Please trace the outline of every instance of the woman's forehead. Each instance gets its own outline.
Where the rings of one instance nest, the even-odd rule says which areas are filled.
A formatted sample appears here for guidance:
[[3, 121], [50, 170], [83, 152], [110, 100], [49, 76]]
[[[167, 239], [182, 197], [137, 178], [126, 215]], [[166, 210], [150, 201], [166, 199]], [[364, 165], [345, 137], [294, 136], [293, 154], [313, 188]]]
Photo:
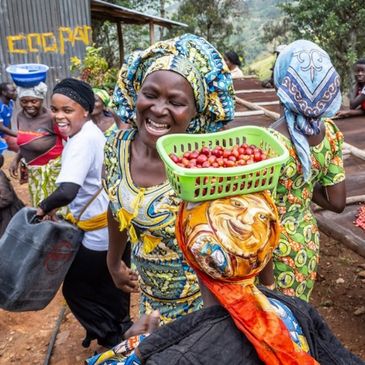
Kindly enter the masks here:
[[51, 99], [51, 103], [52, 105], [56, 105], [60, 107], [63, 106], [78, 107], [82, 108], [82, 106], [78, 103], [69, 97], [63, 94], [56, 93], [52, 95]]
[[180, 93], [194, 100], [194, 94], [192, 86], [188, 80], [180, 74], [176, 72], [168, 70], [159, 70], [153, 72], [147, 76], [142, 85], [142, 88], [151, 87], [157, 87], [162, 89], [169, 93]]

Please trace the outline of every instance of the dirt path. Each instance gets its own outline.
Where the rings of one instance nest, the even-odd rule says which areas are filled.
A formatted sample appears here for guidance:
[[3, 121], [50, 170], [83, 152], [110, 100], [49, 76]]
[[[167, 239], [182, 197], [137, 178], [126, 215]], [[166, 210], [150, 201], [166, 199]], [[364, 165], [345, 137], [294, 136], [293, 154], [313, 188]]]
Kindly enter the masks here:
[[[365, 260], [339, 243], [323, 235], [321, 239], [321, 259], [319, 273], [319, 279], [315, 286], [312, 303], [321, 313], [335, 333], [345, 346], [365, 360], [365, 277], [360, 276], [365, 274]], [[0, 310], [0, 365], [11, 364], [44, 364], [49, 341], [61, 309], [64, 305], [62, 296], [59, 292], [52, 302], [43, 311], [33, 312], [13, 313]], [[74, 365], [83, 364], [84, 359], [91, 355], [99, 348], [94, 342], [89, 349], [82, 348], [81, 343], [84, 336], [83, 330], [70, 312], [66, 310], [51, 357], [50, 365]], [[27, 203], [27, 187], [18, 185], [14, 182], [16, 190], [21, 198]], [[134, 316], [138, 311], [138, 297], [133, 297], [131, 311]], [[9, 162], [9, 156], [7, 156], [7, 165]]]

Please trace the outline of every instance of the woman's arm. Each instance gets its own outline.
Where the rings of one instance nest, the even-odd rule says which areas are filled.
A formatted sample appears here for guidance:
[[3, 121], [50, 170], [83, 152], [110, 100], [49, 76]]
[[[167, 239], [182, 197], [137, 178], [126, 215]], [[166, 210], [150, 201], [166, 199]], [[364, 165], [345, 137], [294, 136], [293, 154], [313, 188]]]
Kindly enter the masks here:
[[365, 110], [361, 109], [353, 109], [338, 111], [333, 119], [340, 119], [344, 118], [360, 116], [365, 114]]
[[350, 109], [357, 109], [365, 100], [365, 95], [364, 88], [359, 86], [356, 86], [355, 90], [363, 90], [357, 96], [355, 92], [353, 96], [353, 97], [350, 98]]
[[17, 137], [17, 132], [12, 130], [4, 125], [2, 121], [0, 121], [0, 132], [2, 132], [7, 135], [15, 137]]
[[107, 256], [107, 264], [109, 271], [116, 286], [120, 289], [126, 292], [138, 292], [138, 275], [126, 265], [122, 258], [124, 252], [128, 241], [127, 233], [125, 230], [121, 232], [119, 229], [119, 223], [114, 219], [110, 206], [108, 209], [108, 220], [109, 242], [109, 246]]
[[65, 206], [72, 202], [75, 198], [80, 188], [80, 185], [73, 183], [61, 183], [59, 187], [50, 195], [45, 199], [39, 203], [39, 207], [37, 210], [37, 216], [41, 217], [47, 214], [55, 209]]
[[337, 213], [341, 213], [344, 209], [346, 205], [346, 193], [345, 180], [339, 183], [331, 186], [323, 186], [318, 183], [314, 186], [312, 201], [323, 208], [329, 210], [333, 211]]
[[11, 163], [9, 167], [9, 172], [11, 177], [16, 178], [17, 178], [18, 174], [18, 171], [19, 163], [22, 157], [21, 152], [19, 151], [14, 158]]

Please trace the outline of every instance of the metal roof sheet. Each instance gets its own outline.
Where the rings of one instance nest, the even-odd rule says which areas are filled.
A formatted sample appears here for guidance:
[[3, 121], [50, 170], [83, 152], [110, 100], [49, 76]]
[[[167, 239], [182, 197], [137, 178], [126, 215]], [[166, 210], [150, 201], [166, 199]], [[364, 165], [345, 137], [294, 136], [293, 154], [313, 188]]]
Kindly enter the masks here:
[[108, 20], [119, 21], [129, 24], [142, 24], [151, 23], [166, 27], [178, 26], [183, 27], [187, 27], [187, 24], [170, 20], [168, 19], [150, 15], [137, 11], [117, 5], [109, 3], [105, 1], [99, 0], [90, 0], [91, 14], [93, 18]]

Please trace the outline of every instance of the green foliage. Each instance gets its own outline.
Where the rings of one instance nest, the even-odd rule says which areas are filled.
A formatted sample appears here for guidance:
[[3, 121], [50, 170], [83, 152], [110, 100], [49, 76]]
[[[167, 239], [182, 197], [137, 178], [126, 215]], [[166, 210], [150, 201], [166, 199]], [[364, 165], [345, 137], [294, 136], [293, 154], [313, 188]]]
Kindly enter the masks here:
[[[107, 21], [105, 22], [92, 18], [93, 40], [98, 47], [102, 47], [101, 53], [108, 61], [109, 66], [114, 67], [119, 67], [120, 63], [119, 56], [119, 47], [116, 24]], [[149, 24], [142, 25], [124, 24], [122, 26], [123, 42], [124, 55], [126, 56], [137, 49], [145, 49], [150, 45], [149, 28]], [[173, 0], [107, 0], [107, 2], [137, 11], [155, 16], [165, 17], [165, 7], [169, 5]], [[160, 34], [160, 38], [164, 36], [164, 33]]]
[[98, 87], [103, 88], [107, 90], [113, 90], [116, 82], [117, 74], [117, 70], [109, 67], [108, 63], [105, 58], [101, 57], [101, 48], [97, 48], [90, 46], [86, 48], [86, 54], [84, 59], [82, 60], [75, 56], [70, 58], [71, 64], [70, 69], [72, 73], [76, 76], [76, 75], [82, 80], [89, 83], [93, 87]]
[[334, 64], [341, 76], [344, 89], [348, 89], [351, 85], [352, 73], [352, 68], [354, 61], [364, 55], [365, 51], [365, 11], [364, 0], [301, 0], [294, 3], [288, 3], [281, 6], [288, 16], [290, 30], [292, 31], [296, 38], [303, 38], [311, 40], [317, 43], [329, 53]]
[[272, 54], [268, 54], [270, 55], [267, 55], [263, 58], [257, 61], [250, 64], [244, 71], [248, 74], [254, 74], [258, 76], [260, 80], [269, 79], [271, 76], [271, 69], [273, 65], [275, 60], [275, 56]]
[[287, 44], [294, 40], [292, 32], [289, 31], [289, 21], [287, 16], [284, 16], [277, 19], [268, 21], [263, 28], [263, 34], [260, 39], [265, 43], [270, 43], [274, 51], [278, 45], [283, 44]]
[[276, 6], [284, 1], [282, 0], [246, 0], [246, 5], [247, 11], [242, 13], [237, 26], [240, 26], [240, 31], [238, 32], [238, 36], [231, 37], [231, 44], [234, 44], [244, 49], [247, 63], [253, 62], [255, 60], [259, 57], [266, 57], [267, 52], [273, 52], [278, 44], [284, 42], [281, 40], [277, 40], [273, 42], [264, 38], [266, 37], [268, 32], [268, 28], [267, 24], [273, 23], [282, 18], [282, 10]]
[[239, 0], [182, 0], [178, 9], [175, 19], [178, 21], [188, 24], [188, 28], [176, 28], [172, 29], [169, 35], [174, 36], [178, 34], [189, 32], [199, 35], [205, 38], [217, 48], [223, 52], [230, 48], [229, 38], [237, 31], [233, 24], [241, 14], [239, 11], [243, 6], [243, 2]]

